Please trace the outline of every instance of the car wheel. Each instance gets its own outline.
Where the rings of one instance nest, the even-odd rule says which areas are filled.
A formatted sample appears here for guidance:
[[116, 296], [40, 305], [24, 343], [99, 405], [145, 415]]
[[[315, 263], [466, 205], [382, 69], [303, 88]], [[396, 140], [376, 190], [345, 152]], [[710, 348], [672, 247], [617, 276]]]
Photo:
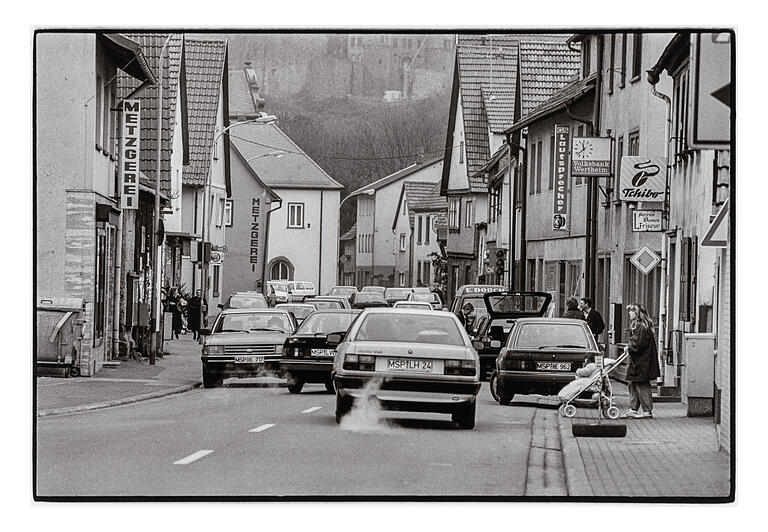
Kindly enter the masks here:
[[297, 375], [289, 374], [287, 378], [288, 382], [288, 388], [289, 392], [293, 394], [297, 394], [301, 392], [305, 383], [303, 378]]
[[512, 400], [513, 396], [500, 396], [498, 392], [498, 373], [495, 369], [490, 377], [489, 382], [489, 386], [491, 394], [496, 401], [501, 405], [506, 406], [510, 404]]
[[326, 391], [330, 393], [334, 393], [335, 391], [334, 384], [332, 380], [327, 380], [329, 381], [325, 381], [325, 385]]
[[204, 364], [203, 369], [203, 384], [204, 388], [212, 388], [223, 385], [223, 377], [215, 371], [208, 370]]
[[336, 423], [340, 423], [342, 418], [350, 412], [352, 408], [353, 402], [353, 398], [346, 396], [342, 396], [337, 391], [336, 396], [336, 404], [335, 417]]
[[452, 421], [457, 423], [460, 429], [467, 430], [473, 429], [475, 425], [476, 411], [476, 402], [474, 401], [470, 404], [465, 406], [460, 410], [452, 414]]

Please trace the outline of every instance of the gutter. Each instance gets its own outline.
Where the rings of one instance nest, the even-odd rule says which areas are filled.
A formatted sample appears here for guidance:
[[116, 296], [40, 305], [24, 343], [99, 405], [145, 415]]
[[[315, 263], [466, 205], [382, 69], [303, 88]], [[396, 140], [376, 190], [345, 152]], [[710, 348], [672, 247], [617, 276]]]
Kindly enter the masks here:
[[283, 200], [279, 198], [275, 201], [279, 205], [275, 208], [270, 208], [267, 212], [265, 226], [265, 233], [266, 235], [264, 249], [264, 255], [262, 263], [262, 293], [266, 298], [267, 283], [265, 279], [266, 275], [266, 269], [268, 261], [269, 233], [271, 214], [272, 212], [281, 208]]

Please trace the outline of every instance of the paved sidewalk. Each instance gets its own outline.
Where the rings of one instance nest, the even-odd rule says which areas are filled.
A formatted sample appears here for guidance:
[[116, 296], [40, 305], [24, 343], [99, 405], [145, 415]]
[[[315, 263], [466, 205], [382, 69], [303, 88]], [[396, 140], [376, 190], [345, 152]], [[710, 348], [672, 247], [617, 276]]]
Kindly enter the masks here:
[[[627, 433], [625, 438], [573, 437], [572, 423], [591, 423], [597, 421], [597, 409], [579, 408], [575, 417], [571, 419], [560, 416], [558, 420], [569, 496], [643, 497], [725, 498], [730, 496], [730, 456], [719, 449], [713, 417], [690, 418], [686, 416], [686, 406], [681, 403], [654, 403], [654, 419], [602, 420], [602, 423], [626, 423]], [[622, 413], [628, 407], [628, 390], [622, 383], [614, 383], [614, 398]]]
[[141, 362], [134, 360], [121, 361], [116, 367], [102, 367], [93, 377], [64, 378], [54, 377], [38, 377], [36, 385], [37, 403], [37, 415], [40, 417], [96, 409], [139, 401], [187, 391], [201, 384], [201, 345], [193, 339], [190, 332], [178, 339], [164, 342], [164, 356], [156, 359], [156, 365], [149, 365], [147, 357]]

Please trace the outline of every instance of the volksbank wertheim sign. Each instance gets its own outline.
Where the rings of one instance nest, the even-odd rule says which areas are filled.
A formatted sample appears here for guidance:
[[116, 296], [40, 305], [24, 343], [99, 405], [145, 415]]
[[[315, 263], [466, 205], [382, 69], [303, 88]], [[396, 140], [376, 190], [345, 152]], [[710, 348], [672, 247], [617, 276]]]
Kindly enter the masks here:
[[123, 105], [123, 118], [120, 165], [121, 201], [121, 209], [138, 209], [139, 203], [139, 175], [140, 133], [140, 100], [124, 100]]
[[661, 157], [622, 156], [620, 179], [619, 196], [620, 201], [664, 202], [666, 158]]

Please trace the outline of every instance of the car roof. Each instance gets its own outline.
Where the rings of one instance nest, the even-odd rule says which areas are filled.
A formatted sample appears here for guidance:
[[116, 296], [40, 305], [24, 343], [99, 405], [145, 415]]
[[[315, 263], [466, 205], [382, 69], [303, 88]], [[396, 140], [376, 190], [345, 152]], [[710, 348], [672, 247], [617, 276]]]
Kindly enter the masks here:
[[290, 315], [288, 311], [282, 308], [256, 309], [251, 308], [247, 309], [238, 309], [229, 308], [221, 310], [223, 311], [220, 314], [282, 314]]
[[362, 312], [362, 309], [335, 308], [330, 308], [326, 309], [320, 309], [316, 310], [313, 314], [358, 314]]
[[572, 318], [540, 317], [527, 317], [525, 318], [519, 318], [515, 321], [520, 324], [531, 323], [561, 324], [574, 324], [574, 323], [587, 325], [586, 320]]
[[356, 286], [346, 285], [337, 285], [331, 288], [345, 288], [358, 290]]
[[414, 312], [448, 317], [455, 316], [451, 313], [440, 310], [414, 309], [397, 309], [389, 307], [367, 307], [363, 312], [367, 314], [387, 314], [409, 312]]
[[301, 307], [315, 308], [313, 305], [304, 303], [277, 303], [274, 308]]

